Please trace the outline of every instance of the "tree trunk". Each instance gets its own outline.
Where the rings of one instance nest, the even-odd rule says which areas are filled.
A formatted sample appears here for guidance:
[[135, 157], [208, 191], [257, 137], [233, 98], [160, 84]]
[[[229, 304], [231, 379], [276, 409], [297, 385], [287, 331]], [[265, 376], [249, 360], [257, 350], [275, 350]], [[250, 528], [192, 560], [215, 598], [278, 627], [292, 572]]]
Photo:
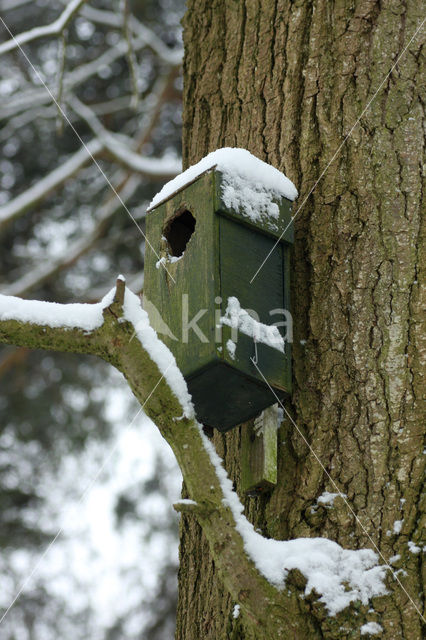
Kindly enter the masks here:
[[[423, 608], [420, 549], [424, 524], [420, 501], [424, 464], [423, 448], [425, 351], [421, 284], [425, 282], [424, 225], [421, 214], [423, 148], [421, 86], [423, 28], [410, 40], [422, 22], [419, 0], [377, 2], [365, 0], [283, 2], [279, 0], [189, 0], [185, 19], [184, 160], [186, 167], [218, 147], [240, 146], [285, 172], [300, 189], [294, 212], [308, 199], [295, 218], [295, 246], [292, 271], [292, 309], [294, 325], [292, 405], [288, 405], [300, 432], [286, 419], [279, 430], [278, 485], [270, 496], [244, 498], [247, 515], [266, 537], [289, 540], [298, 537], [327, 537], [350, 549], [377, 548], [394, 569], [388, 580], [389, 595], [373, 600], [373, 607], [353, 606], [332, 619], [313, 597], [309, 608], [314, 627], [308, 638], [360, 638], [360, 618], [381, 624], [381, 638], [420, 640]], [[217, 574], [206, 541], [193, 515], [182, 515], [177, 640], [261, 639], [246, 627], [243, 619], [232, 617], [234, 604]], [[240, 443], [242, 426], [224, 435], [215, 432], [214, 443], [239, 491], [240, 481]], [[325, 491], [336, 493], [335, 484], [348, 499], [337, 498], [332, 505], [319, 506], [315, 500]]]

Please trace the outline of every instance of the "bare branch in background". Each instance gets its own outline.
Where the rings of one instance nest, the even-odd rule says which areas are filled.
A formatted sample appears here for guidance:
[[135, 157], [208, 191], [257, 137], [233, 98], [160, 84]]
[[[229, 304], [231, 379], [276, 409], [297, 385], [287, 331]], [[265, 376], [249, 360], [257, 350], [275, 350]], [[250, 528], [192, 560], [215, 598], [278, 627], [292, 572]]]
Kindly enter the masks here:
[[0, 3], [0, 10], [2, 11], [6, 11], [15, 9], [28, 4], [33, 3], [34, 0], [2, 0]]
[[57, 82], [58, 84], [56, 101], [58, 110], [57, 119], [57, 132], [62, 133], [64, 126], [64, 121], [63, 114], [61, 110], [63, 93], [63, 85], [65, 68], [66, 58], [67, 39], [68, 35], [68, 29], [65, 28], [62, 32], [59, 41], [59, 47], [58, 56], [59, 60], [58, 65], [58, 78]]
[[44, 199], [55, 189], [62, 185], [79, 171], [91, 160], [92, 156], [97, 156], [103, 148], [101, 141], [97, 139], [92, 139], [86, 146], [82, 148], [67, 160], [59, 167], [43, 178], [37, 181], [34, 185], [6, 204], [0, 207], [0, 231], [4, 230], [8, 224]]
[[132, 150], [133, 141], [125, 136], [114, 134], [106, 130], [91, 109], [73, 95], [67, 102], [77, 114], [89, 125], [93, 132], [101, 142], [104, 148], [108, 150], [115, 159], [122, 164], [132, 170], [157, 179], [165, 179], [173, 177], [181, 171], [181, 160], [172, 158], [149, 158], [141, 156]]
[[[1, 45], [0, 46], [0, 55], [13, 50], [29, 42], [45, 37], [57, 36], [61, 34], [75, 14], [79, 11], [80, 7], [88, 0], [72, 0], [67, 4], [66, 8], [58, 18], [48, 26], [37, 27], [13, 37], [9, 40]], [[10, 33], [4, 20], [0, 17], [1, 20], [9, 33]]]
[[[144, 25], [132, 14], [129, 18], [129, 25], [134, 35], [138, 38], [143, 38], [146, 46], [156, 53], [163, 62], [170, 64], [174, 66], [181, 64], [183, 57], [183, 48], [173, 50], [167, 47], [159, 37], [150, 29]], [[88, 5], [83, 7], [81, 11], [81, 15], [92, 22], [121, 30], [122, 28], [122, 18], [113, 12], [92, 7]]]
[[[97, 58], [85, 64], [81, 65], [66, 75], [64, 79], [64, 94], [70, 92], [87, 80], [98, 73], [102, 67], [109, 67], [118, 59], [126, 55], [127, 51], [127, 44], [121, 40]], [[23, 90], [15, 97], [10, 97], [6, 104], [0, 107], [0, 119], [6, 118], [28, 109], [51, 103], [51, 98], [44, 88], [32, 88], [27, 90]], [[172, 50], [168, 49], [151, 31], [140, 24], [140, 33], [133, 42], [133, 48], [136, 53], [146, 47], [150, 48], [158, 55], [161, 60], [174, 68], [180, 67], [182, 60], [183, 53], [182, 49]]]
[[[121, 209], [122, 205], [112, 192], [108, 192], [109, 196], [102, 206], [95, 220], [92, 230], [82, 238], [68, 246], [66, 255], [56, 259], [44, 260], [39, 264], [33, 264], [30, 270], [17, 280], [8, 286], [3, 287], [2, 293], [15, 296], [24, 296], [30, 291], [47, 282], [61, 271], [74, 264], [84, 255], [94, 248], [97, 241], [107, 233], [111, 221], [116, 213]], [[142, 123], [142, 129], [136, 143], [136, 150], [141, 149], [149, 140], [158, 118], [163, 104], [176, 76], [176, 70], [172, 70], [166, 77], [158, 80], [152, 95], [152, 103]], [[119, 169], [111, 180], [122, 201], [126, 204], [134, 194], [140, 184], [140, 177]], [[143, 283], [143, 276], [141, 272], [131, 283], [133, 290], [141, 290]], [[84, 149], [80, 149], [69, 161], [70, 165], [75, 164], [78, 156], [87, 162], [89, 157], [83, 155]], [[89, 144], [93, 149], [98, 143], [100, 153], [102, 146], [99, 140], [92, 140]], [[22, 193], [23, 201], [28, 203], [32, 200], [28, 189], [26, 199]], [[63, 165], [58, 171], [58, 176], [65, 174]], [[45, 197], [55, 187], [45, 190]], [[89, 294], [92, 300], [101, 296]], [[26, 208], [16, 215], [16, 217], [27, 210]], [[53, 171], [50, 175], [53, 184]], [[10, 203], [18, 201], [19, 197]], [[0, 217], [2, 211], [0, 207]]]
[[138, 77], [137, 76], [137, 62], [132, 42], [132, 35], [129, 26], [129, 13], [130, 15], [128, 0], [122, 0], [121, 2], [123, 18], [122, 20], [123, 28], [123, 36], [128, 45], [127, 58], [132, 88], [132, 94], [131, 108], [136, 110], [139, 102]]
[[[110, 223], [115, 214], [122, 208], [122, 203], [116, 198], [111, 198], [102, 208], [91, 230], [83, 236], [67, 247], [66, 254], [59, 257], [46, 260], [45, 258], [37, 265], [33, 265], [32, 269], [8, 286], [2, 288], [2, 293], [7, 295], [20, 296], [24, 296], [31, 290], [40, 286], [54, 276], [59, 272], [76, 263], [78, 259], [90, 251], [95, 245], [98, 240], [107, 232]], [[132, 176], [130, 179], [119, 192], [121, 201], [125, 203], [132, 197], [141, 182], [139, 176]]]

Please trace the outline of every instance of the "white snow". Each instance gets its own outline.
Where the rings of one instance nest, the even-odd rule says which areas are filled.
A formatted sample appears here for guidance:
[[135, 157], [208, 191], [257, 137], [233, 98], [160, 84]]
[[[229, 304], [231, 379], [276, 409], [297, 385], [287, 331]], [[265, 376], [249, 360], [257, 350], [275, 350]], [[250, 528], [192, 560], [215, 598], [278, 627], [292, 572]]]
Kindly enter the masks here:
[[351, 550], [344, 549], [335, 542], [324, 538], [303, 538], [286, 541], [279, 541], [265, 538], [259, 534], [243, 515], [243, 508], [237, 495], [233, 490], [232, 484], [213, 445], [205, 435], [200, 424], [200, 433], [206, 449], [214, 466], [225, 497], [224, 502], [231, 510], [236, 523], [236, 529], [242, 536], [246, 553], [252, 559], [260, 573], [272, 584], [279, 589], [283, 589], [288, 572], [292, 569], [299, 569], [307, 580], [305, 596], [315, 589], [331, 616], [346, 608], [352, 601], [359, 600], [366, 605], [371, 597], [387, 594], [384, 582], [387, 566], [378, 566], [378, 555], [369, 549]]
[[229, 339], [227, 340], [226, 347], [228, 352], [232, 360], [235, 360], [236, 344], [233, 340]]
[[382, 633], [383, 629], [378, 623], [374, 622], [368, 622], [361, 627], [360, 631], [361, 635], [367, 635], [365, 634], [376, 635]]
[[420, 547], [413, 542], [412, 541], [408, 541], [408, 547], [410, 552], [417, 555], [418, 554], [421, 552], [421, 547]]
[[240, 613], [240, 605], [238, 604], [236, 604], [233, 609], [233, 618], [236, 619], [239, 617]]
[[[76, 328], [88, 331], [94, 330], [103, 324], [103, 310], [112, 303], [115, 292], [115, 287], [98, 304], [62, 304], [30, 300], [25, 300], [11, 296], [0, 295], [0, 321], [12, 320], [56, 328]], [[126, 287], [124, 299], [123, 312], [124, 318], [133, 324], [135, 334], [152, 359], [156, 364], [183, 408], [183, 416], [191, 419], [194, 415], [194, 410], [186, 383], [171, 352], [158, 337], [154, 329], [150, 326], [147, 312], [142, 309], [140, 299]]]
[[334, 500], [338, 497], [342, 497], [343, 499], [347, 498], [346, 494], [338, 492], [339, 493], [332, 493], [325, 491], [324, 491], [322, 495], [317, 498], [317, 503], [324, 505], [328, 505], [333, 506], [334, 504]]
[[197, 505], [197, 502], [191, 499], [180, 499], [174, 502], [176, 503], [173, 504], [180, 505]]
[[264, 324], [254, 319], [246, 310], [242, 308], [237, 298], [231, 295], [228, 300], [225, 316], [221, 317], [220, 322], [233, 328], [237, 329], [257, 342], [261, 342], [284, 353], [284, 340], [276, 326]]
[[65, 328], [70, 329], [75, 328], [90, 331], [100, 327], [103, 322], [103, 311], [113, 300], [115, 289], [112, 289], [98, 304], [61, 304], [57, 303], [23, 299], [11, 296], [0, 295], [0, 321], [15, 320], [55, 328]]
[[168, 254], [167, 255], [162, 257], [157, 261], [155, 265], [156, 269], [160, 269], [160, 266], [165, 266], [167, 262], [172, 264], [180, 260], [184, 257], [185, 252], [184, 252], [179, 256], [175, 256]]
[[396, 520], [393, 525], [393, 531], [395, 534], [399, 534], [400, 533], [402, 528], [403, 520]]
[[154, 329], [150, 326], [147, 312], [143, 309], [139, 298], [128, 289], [126, 287], [123, 309], [125, 319], [132, 323], [137, 337], [152, 359], [157, 365], [175, 395], [179, 401], [183, 409], [183, 415], [188, 418], [194, 417], [194, 410], [185, 380], [176, 363], [174, 356], [168, 348], [158, 337]]
[[202, 174], [214, 167], [222, 173], [222, 197], [226, 207], [235, 209], [253, 221], [268, 220], [275, 229], [274, 221], [279, 218], [279, 208], [274, 200], [279, 200], [283, 197], [293, 201], [299, 194], [295, 186], [283, 173], [254, 156], [245, 149], [227, 147], [215, 151], [209, 154], [200, 161], [167, 183], [152, 200], [149, 208], [153, 208]]

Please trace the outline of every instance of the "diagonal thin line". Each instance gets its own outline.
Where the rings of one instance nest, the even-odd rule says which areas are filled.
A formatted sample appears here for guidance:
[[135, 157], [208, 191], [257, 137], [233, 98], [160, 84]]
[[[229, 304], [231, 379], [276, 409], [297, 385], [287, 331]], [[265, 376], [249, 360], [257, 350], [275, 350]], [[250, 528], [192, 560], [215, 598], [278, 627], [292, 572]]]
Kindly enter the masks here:
[[289, 222], [251, 279], [250, 284], [252, 283], [281, 240], [284, 235], [306, 203], [312, 193], [327, 171], [358, 124], [363, 116], [377, 96], [382, 87], [395, 68], [422, 27], [426, 19], [425, 17], [389, 71], [380, 84], [378, 88], [348, 133], [343, 140], [311, 189], [295, 213], [291, 218]]
[[271, 386], [260, 369], [254, 358], [252, 356], [250, 359], [259, 373], [294, 426], [299, 434], [302, 438], [328, 478], [333, 486], [341, 496], [346, 506], [359, 525], [378, 554], [390, 571], [395, 579], [410, 601], [422, 620], [426, 622], [420, 610], [404, 586], [391, 566], [386, 560], [378, 547], [349, 503], [342, 494], [339, 487], [333, 479], [304, 435]]
[[[15, 604], [39, 568], [42, 562], [61, 534], [64, 530], [64, 526], [61, 526], [56, 534], [44, 551], [26, 579], [23, 582], [21, 586], [6, 610], [0, 618], [0, 625], [6, 617], [9, 612]], [[93, 486], [115, 452], [118, 446], [118, 441], [114, 446], [102, 463], [95, 475], [91, 480], [81, 495], [75, 506], [79, 505]], [[172, 363], [170, 363], [152, 390], [131, 421], [128, 425], [128, 428], [130, 428], [142, 411], [144, 407], [151, 397], [165, 376]], [[71, 510], [69, 509], [67, 513]]]
[[160, 257], [148, 239], [138, 223], [127, 207], [123, 200], [112, 184], [100, 165], [85, 143], [61, 106], [46, 83], [41, 75], [28, 57], [2, 17], [0, 15], [0, 20], [11, 37], [16, 43], [18, 48], [46, 90], [62, 116], [87, 152], [89, 156], [98, 169], [113, 192], [145, 240], [145, 241], [152, 250], [174, 283], [175, 283], [175, 280], [169, 272], [163, 262], [161, 262]]

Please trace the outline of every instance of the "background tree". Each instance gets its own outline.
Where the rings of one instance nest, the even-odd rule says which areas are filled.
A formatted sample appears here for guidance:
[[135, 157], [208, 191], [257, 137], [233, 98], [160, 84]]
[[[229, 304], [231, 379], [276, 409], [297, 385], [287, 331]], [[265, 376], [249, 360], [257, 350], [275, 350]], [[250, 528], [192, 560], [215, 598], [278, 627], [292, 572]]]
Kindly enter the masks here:
[[[65, 302], [79, 298], [90, 302], [102, 295], [121, 270], [137, 292], [143, 285], [144, 241], [126, 207], [143, 231], [145, 208], [164, 180], [180, 170], [181, 72], [182, 47], [180, 20], [185, 6], [182, 0], [80, 2], [63, 31], [27, 40], [23, 47], [29, 62], [17, 47], [4, 51], [11, 43], [9, 30], [16, 35], [54, 23], [75, 2], [61, 1], [0, 0], [0, 100], [0, 292], [24, 297]], [[2, 584], [1, 607], [5, 609], [63, 522], [64, 506], [76, 502], [100, 463], [120, 440], [136, 410], [123, 383], [98, 359], [1, 346], [0, 357], [0, 535]], [[36, 639], [65, 638], [165, 637], [173, 634], [176, 600], [176, 559], [177, 519], [169, 505], [181, 480], [144, 421], [138, 427], [151, 442], [143, 447], [157, 452], [157, 463], [136, 467], [126, 486], [102, 475], [99, 502], [109, 494], [112, 509], [116, 501], [116, 530], [122, 532], [123, 545], [130, 544], [147, 554], [156, 557], [158, 576], [120, 565], [102, 578], [111, 582], [121, 569], [123, 605], [115, 620], [95, 589], [97, 563], [90, 530], [79, 531], [68, 522], [56, 545], [62, 550], [64, 561], [52, 550], [41, 565], [30, 588], [24, 592], [1, 625], [0, 636]], [[88, 581], [78, 557], [84, 547], [94, 574]], [[64, 109], [71, 125], [62, 117], [42, 81]], [[90, 150], [100, 167], [94, 164], [82, 143]], [[115, 457], [104, 473], [114, 471]], [[69, 581], [58, 580], [61, 571]], [[145, 496], [143, 503], [137, 500], [138, 493]], [[114, 195], [107, 179], [121, 198]]]
[[[279, 539], [326, 536], [349, 548], [377, 546], [398, 575], [389, 582], [390, 596], [375, 603], [370, 617], [384, 628], [381, 637], [415, 639], [422, 637], [422, 620], [416, 608], [423, 612], [421, 545], [425, 523], [421, 497], [424, 468], [424, 314], [424, 233], [422, 167], [424, 156], [423, 117], [424, 31], [422, 10], [417, 2], [329, 2], [321, 0], [282, 3], [277, 0], [229, 2], [189, 1], [184, 20], [184, 167], [191, 165], [213, 149], [225, 146], [241, 146], [285, 172], [300, 190], [296, 206], [292, 301], [294, 328], [294, 390], [290, 410], [298, 429], [286, 418], [279, 432], [278, 486], [269, 497], [244, 498], [247, 515], [265, 536]], [[181, 522], [180, 580], [177, 639], [264, 638], [232, 614], [235, 603], [224, 588], [197, 520], [184, 515]], [[307, 636], [288, 631], [291, 637], [357, 638], [360, 634], [356, 607], [335, 623], [316, 610], [316, 629]], [[241, 427], [224, 435], [215, 433], [214, 442], [239, 492], [240, 473], [239, 456]], [[338, 497], [330, 507], [317, 505], [323, 491], [336, 492], [336, 488], [347, 496], [348, 505]]]

